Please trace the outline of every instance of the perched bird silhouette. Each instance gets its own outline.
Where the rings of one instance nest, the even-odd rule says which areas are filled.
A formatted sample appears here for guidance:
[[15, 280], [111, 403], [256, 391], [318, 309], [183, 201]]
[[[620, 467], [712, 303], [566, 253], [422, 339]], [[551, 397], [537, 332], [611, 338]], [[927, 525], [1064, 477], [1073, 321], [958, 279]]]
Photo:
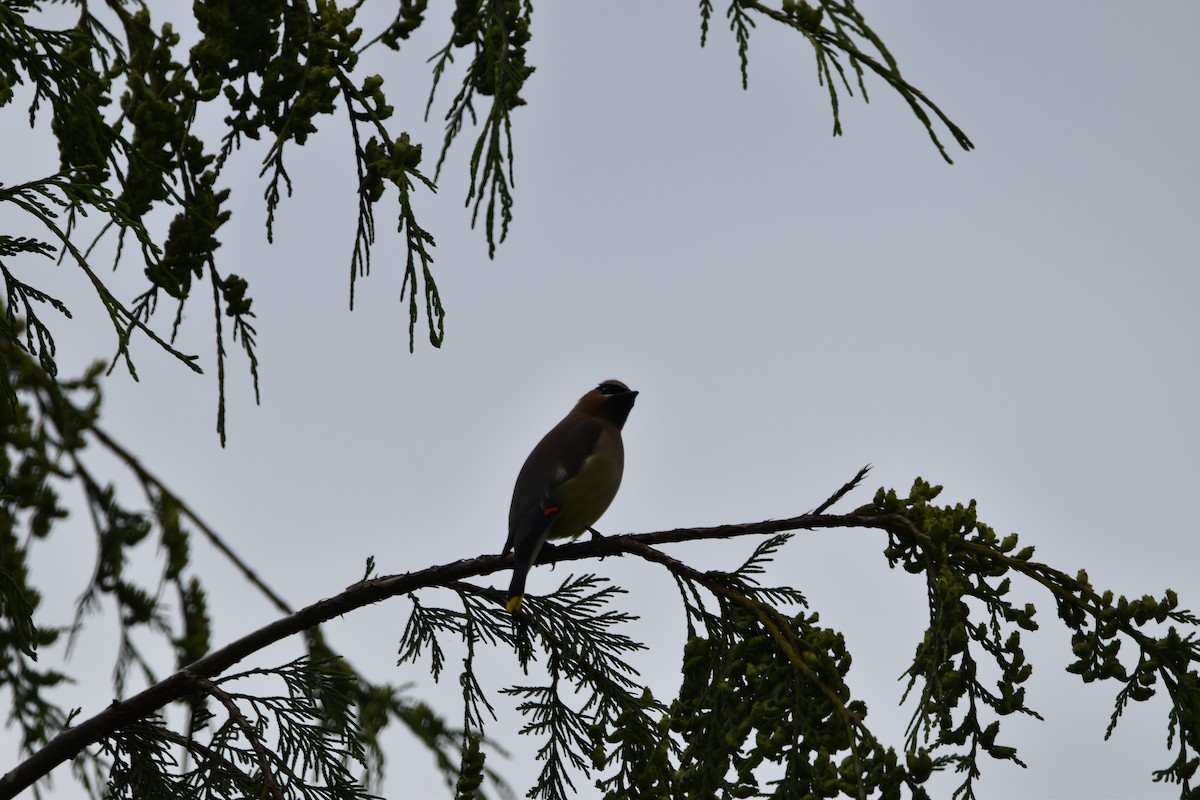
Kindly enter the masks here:
[[548, 539], [576, 538], [591, 527], [609, 507], [617, 492], [623, 475], [624, 455], [621, 431], [638, 394], [618, 380], [606, 380], [583, 396], [568, 415], [546, 434], [529, 455], [517, 477], [509, 514], [509, 531], [503, 554], [514, 551], [516, 560], [506, 606], [509, 612], [516, 612], [522, 604], [528, 571], [538, 560]]

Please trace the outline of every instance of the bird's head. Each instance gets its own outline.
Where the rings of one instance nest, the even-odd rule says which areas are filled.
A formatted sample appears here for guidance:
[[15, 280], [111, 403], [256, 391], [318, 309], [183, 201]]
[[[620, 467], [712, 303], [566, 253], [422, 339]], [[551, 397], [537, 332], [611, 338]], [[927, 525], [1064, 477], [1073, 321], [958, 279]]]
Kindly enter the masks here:
[[619, 380], [605, 380], [578, 400], [575, 410], [608, 420], [619, 428], [623, 426], [633, 406], [638, 393]]

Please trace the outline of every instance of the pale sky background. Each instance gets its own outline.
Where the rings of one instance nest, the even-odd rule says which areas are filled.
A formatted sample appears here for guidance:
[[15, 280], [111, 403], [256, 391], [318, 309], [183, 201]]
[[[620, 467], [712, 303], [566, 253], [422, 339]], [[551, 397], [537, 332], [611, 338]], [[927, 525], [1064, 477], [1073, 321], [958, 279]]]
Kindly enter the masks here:
[[[927, 3], [860, 4], [908, 77], [968, 132], [978, 148], [945, 165], [901, 99], [875, 80], [869, 105], [843, 98], [844, 137], [836, 139], [808, 46], [766, 24], [752, 35], [749, 92], [741, 91], [734, 43], [721, 17], [701, 51], [695, 3], [544, 3], [537, 7], [529, 59], [537, 68], [515, 117], [517, 219], [493, 263], [462, 207], [469, 133], [451, 154], [439, 195], [418, 194], [417, 214], [438, 239], [435, 268], [447, 311], [445, 347], [407, 353], [407, 308], [398, 303], [403, 251], [384, 212], [372, 276], [359, 283], [356, 311], [346, 310], [356, 182], [343, 122], [336, 119], [288, 162], [298, 193], [281, 208], [274, 247], [265, 243], [256, 150], [245, 151], [225, 179], [233, 181], [235, 220], [222, 231], [222, 269], [248, 277], [260, 334], [263, 407], [255, 408], [243, 360], [232, 353], [228, 448], [217, 443], [210, 307], [195, 299], [179, 346], [201, 356], [207, 375], [197, 377], [144, 341], [137, 344], [140, 385], [118, 370], [107, 384], [104, 425], [191, 503], [293, 606], [307, 605], [354, 582], [372, 553], [383, 575], [500, 551], [514, 475], [533, 444], [598, 380], [617, 377], [642, 393], [626, 427], [626, 482], [599, 528], [608, 534], [787, 517], [810, 510], [869, 461], [876, 469], [839, 510], [865, 503], [880, 484], [905, 492], [916, 475], [944, 485], [945, 503], [978, 499], [981, 519], [1037, 548], [1038, 558], [1070, 572], [1086, 567], [1096, 587], [1134, 595], [1177, 589], [1186, 608], [1200, 609], [1193, 502], [1200, 479], [1200, 360], [1198, 178], [1200, 5], [1191, 2]], [[1040, 608], [1044, 631], [1025, 637], [1035, 672], [1028, 699], [1047, 721], [1005, 720], [1002, 740], [1017, 746], [1029, 769], [983, 761], [982, 798], [1172, 798], [1178, 788], [1151, 783], [1150, 771], [1170, 764], [1162, 699], [1128, 709], [1113, 741], [1102, 741], [1116, 686], [1085, 686], [1061, 670], [1072, 658], [1048, 595], [1019, 586]], [[849, 684], [871, 707], [868, 725], [897, 745], [911, 709], [898, 709], [902, 673], [925, 626], [922, 579], [888, 570], [879, 531], [802, 532], [782, 553], [767, 578], [801, 588], [826, 624], [844, 631], [855, 658]], [[643, 616], [632, 630], [651, 646], [634, 661], [661, 698], [677, 686], [684, 624], [675, 586], [661, 570], [628, 559], [534, 569], [528, 590], [547, 592], [572, 572], [599, 571], [630, 591], [621, 604]], [[328, 625], [330, 643], [374, 679], [409, 684], [455, 723], [462, 718], [455, 672], [434, 687], [425, 666], [394, 666], [409, 603], [399, 598]], [[445, 42], [441, 6], [427, 32], [374, 66], [433, 168], [441, 125], [416, 122], [428, 89], [426, 58]], [[21, 274], [68, 297], [77, 319], [58, 325], [64, 370], [110, 354], [113, 343], [78, 271], [32, 260]], [[92, 568], [91, 528], [80, 513], [37, 552], [50, 615], [65, 622]], [[218, 646], [270, 621], [277, 615], [196, 537], [195, 562], [208, 580]], [[502, 716], [488, 731], [513, 753], [489, 760], [523, 795], [536, 774], [536, 741], [520, 736], [513, 701], [494, 693], [516, 676], [509, 653], [494, 654], [486, 684]], [[90, 716], [110, 702], [111, 624], [94, 624], [68, 669], [93, 674], [65, 696]], [[448, 797], [428, 757], [406, 734], [394, 732], [387, 797]], [[5, 136], [24, 141], [20, 165], [7, 145], [3, 179], [13, 183], [50, 172], [55, 160], [43, 139], [18, 130], [23, 110], [7, 109]], [[755, 540], [670, 549], [699, 568], [728, 568], [744, 560]], [[128, 258], [113, 279], [129, 299], [140, 285], [140, 267]], [[263, 654], [259, 664], [282, 663], [300, 652], [294, 641]], [[75, 793], [64, 766], [57, 781], [62, 797]], [[439, 96], [442, 110], [455, 91], [453, 75]]]

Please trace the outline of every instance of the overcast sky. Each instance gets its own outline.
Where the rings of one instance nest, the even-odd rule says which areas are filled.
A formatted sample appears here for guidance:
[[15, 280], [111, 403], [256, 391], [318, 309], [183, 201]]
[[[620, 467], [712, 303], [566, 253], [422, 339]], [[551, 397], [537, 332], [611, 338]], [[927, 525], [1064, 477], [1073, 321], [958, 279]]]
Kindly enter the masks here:
[[[242, 362], [231, 358], [229, 447], [217, 443], [210, 309], [190, 307], [180, 349], [201, 354], [206, 376], [195, 376], [145, 342], [136, 347], [141, 383], [117, 371], [107, 385], [104, 424], [189, 501], [294, 606], [340, 592], [373, 554], [385, 575], [500, 550], [513, 478], [532, 445], [598, 380], [617, 377], [642, 393], [625, 429], [627, 468], [621, 493], [598, 527], [607, 534], [787, 517], [810, 510], [869, 461], [876, 469], [841, 510], [865, 503], [880, 484], [905, 492], [917, 475], [945, 486], [944, 502], [978, 501], [981, 519], [1036, 546], [1039, 558], [1069, 572], [1085, 567], [1098, 588], [1136, 595], [1178, 589], [1184, 606], [1200, 610], [1199, 547], [1191, 509], [1200, 480], [1198, 260], [1199, 5], [1182, 0], [1133, 9], [1127, 2], [970, 3], [861, 3], [908, 77], [964, 128], [978, 148], [946, 166], [902, 101], [874, 81], [869, 105], [843, 98], [844, 137], [832, 139], [830, 112], [806, 45], [763, 24], [752, 35], [749, 91], [741, 91], [734, 43], [720, 20], [701, 51], [695, 3], [547, 3], [537, 6], [529, 61], [537, 67], [515, 119], [517, 219], [493, 263], [465, 211], [467, 138], [451, 153], [438, 195], [418, 195], [417, 214], [437, 236], [436, 272], [447, 309], [445, 347], [407, 353], [407, 309], [398, 302], [403, 252], [383, 214], [372, 276], [359, 283], [355, 312], [346, 310], [356, 181], [342, 122], [335, 122], [288, 161], [298, 192], [281, 208], [274, 247], [265, 243], [256, 150], [230, 168], [236, 217], [222, 232], [222, 267], [248, 277], [260, 334], [263, 406], [256, 408]], [[1047, 721], [1006, 720], [1004, 735], [1030, 767], [984, 763], [981, 798], [1169, 798], [1178, 793], [1149, 779], [1170, 761], [1162, 700], [1129, 709], [1112, 742], [1102, 742], [1116, 687], [1084, 686], [1061, 670], [1072, 658], [1048, 596], [1022, 589], [1040, 608], [1045, 631], [1026, 637], [1035, 671], [1027, 699]], [[844, 631], [855, 658], [849, 684], [870, 704], [869, 725], [896, 744], [912, 708], [898, 709], [901, 675], [924, 629], [925, 589], [921, 579], [887, 569], [880, 532], [843, 530], [797, 534], [768, 577], [801, 588], [824, 623]], [[652, 644], [636, 662], [660, 698], [676, 688], [684, 630], [676, 589], [663, 572], [626, 559], [533, 570], [528, 591], [547, 592], [573, 571], [600, 571], [630, 591], [622, 605], [644, 616], [633, 630]], [[328, 625], [330, 642], [374, 679], [406, 684], [458, 721], [456, 674], [434, 688], [426, 667], [394, 667], [409, 602], [398, 599]], [[433, 167], [441, 130], [416, 119], [428, 88], [426, 58], [445, 42], [445, 19], [394, 58], [383, 52], [376, 69]], [[38, 555], [50, 612], [66, 622], [92, 567], [87, 516], [77, 514]], [[76, 319], [59, 327], [65, 366], [109, 355], [113, 344], [79, 273], [38, 260], [25, 270], [71, 299]], [[199, 539], [194, 556], [210, 583], [218, 646], [276, 617]], [[447, 796], [423, 751], [397, 732], [386, 794], [396, 799]], [[490, 760], [523, 795], [538, 769], [511, 700], [492, 694], [502, 717], [488, 732], [514, 754]], [[672, 549], [701, 569], [740, 564], [753, 541]], [[105, 622], [88, 631], [70, 669], [111, 663], [113, 629]], [[30, 138], [26, 166], [5, 159], [5, 183], [51, 172], [54, 154]], [[94, 714], [111, 699], [106, 665], [67, 700]], [[510, 654], [497, 653], [485, 688], [495, 692], [515, 675]], [[139, 284], [140, 268], [129, 259], [114, 278], [128, 299]], [[269, 650], [257, 663], [280, 663], [300, 651], [295, 642]], [[6, 138], [23, 116], [8, 109]]]

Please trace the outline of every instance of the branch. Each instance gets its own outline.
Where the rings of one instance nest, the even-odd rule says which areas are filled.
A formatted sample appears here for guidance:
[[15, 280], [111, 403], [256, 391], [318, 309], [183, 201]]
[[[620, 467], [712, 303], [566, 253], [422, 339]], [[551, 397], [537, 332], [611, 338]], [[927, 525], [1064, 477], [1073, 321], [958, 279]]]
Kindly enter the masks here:
[[284, 795], [275, 777], [270, 757], [261, 740], [232, 697], [209, 679], [203, 676], [190, 674], [184, 669], [183, 674], [192, 682], [197, 689], [211, 696], [224, 706], [233, 721], [241, 730], [253, 749], [262, 772], [265, 790], [276, 800], [284, 800]]
[[859, 485], [871, 469], [873, 465], [867, 464], [859, 470], [857, 474], [820, 505], [810, 513], [815, 514], [822, 514], [835, 504], [843, 497]]
[[[357, 609], [398, 595], [512, 568], [514, 557], [493, 555], [461, 560], [409, 573], [378, 578], [353, 584], [340, 594], [318, 602], [279, 619], [207, 655], [165, 679], [62, 732], [0, 779], [0, 800], [9, 800], [87, 747], [112, 735], [114, 731], [194, 692], [196, 678], [212, 678], [251, 655], [275, 643]], [[892, 531], [906, 527], [906, 521], [892, 515], [879, 516], [806, 514], [786, 519], [608, 537], [558, 546], [547, 561], [560, 562], [626, 554], [640, 547], [799, 530], [858, 527]]]
[[[875, 736], [865, 725], [860, 717], [849, 710], [844, 701], [799, 655], [783, 633], [786, 623], [781, 626], [779, 612], [751, 599], [710, 576], [650, 547], [636, 537], [617, 537], [622, 545], [631, 553], [663, 566], [673, 574], [703, 586], [715, 595], [721, 596], [746, 608], [757, 617], [793, 665], [818, 686], [837, 709], [847, 723], [872, 745], [881, 746]], [[866, 467], [858, 476], [865, 474]]]
[[205, 522], [193, 508], [174, 492], [157, 476], [148, 469], [128, 450], [97, 425], [93, 424], [90, 430], [97, 440], [124, 463], [136, 475], [146, 491], [147, 496], [152, 500], [151, 488], [168, 497], [222, 555], [226, 557], [248, 582], [259, 590], [281, 613], [292, 613], [293, 609], [283, 598], [267, 585], [254, 569], [232, 550], [222, 537]]
[[[844, 698], [802, 657], [789, 633], [793, 633], [787, 620], [778, 610], [753, 599], [716, 579], [711, 575], [700, 571], [647, 545], [635, 536], [624, 536], [616, 539], [627, 551], [648, 561], [662, 565], [676, 577], [703, 586], [716, 596], [722, 597], [745, 608], [757, 618], [792, 666], [818, 687], [834, 707], [849, 731], [869, 747], [882, 751], [883, 746], [861, 717], [847, 706]], [[857, 484], [870, 468], [868, 464], [821, 507], [827, 508]], [[920, 795], [920, 787], [906, 772], [903, 779], [916, 797]], [[859, 750], [852, 745], [851, 754], [857, 759]]]
[[[827, 81], [834, 113], [834, 133], [839, 135], [838, 101], [833, 73], [824, 53], [825, 48], [840, 50], [847, 56], [866, 98], [866, 91], [861, 64], [867, 67], [902, 96], [922, 124], [946, 163], [954, 163], [938, 136], [928, 112], [932, 112], [947, 129], [961, 148], [968, 151], [975, 147], [964, 132], [931, 100], [921, 91], [901, 77], [895, 61], [882, 42], [866, 25], [857, 12], [852, 12], [852, 19], [839, 21], [837, 17], [845, 17], [845, 10], [854, 6], [842, 6], [830, 14], [831, 28], [822, 27], [820, 23], [821, 13], [837, 6], [823, 1], [816, 17], [798, 17], [764, 5], [758, 0], [740, 0], [734, 7], [754, 10], [778, 23], [794, 29], [807, 38], [817, 52], [819, 77], [822, 82]], [[879, 52], [882, 61], [858, 48], [845, 31], [846, 21], [854, 32], [871, 43]], [[849, 91], [849, 85], [841, 64], [834, 55], [831, 65]]]
[[[1176, 685], [1173, 674], [1178, 666], [1162, 656], [1160, 642], [1140, 630], [1137, 626], [1118, 616], [1106, 617], [1104, 612], [1113, 605], [1086, 583], [1044, 563], [1010, 556], [975, 542], [964, 541], [964, 548], [982, 556], [994, 559], [1045, 588], [1060, 605], [1067, 604], [1087, 614], [1099, 623], [1103, 621], [1111, 625], [1134, 641], [1143, 652], [1154, 654], [1157, 665], [1155, 670], [1162, 679], [1172, 697], [1172, 704], [1177, 706]], [[1107, 735], [1112, 735], [1111, 726]]]
[[[231, 548], [214, 529], [201, 518], [198, 513], [125, 447], [118, 442], [94, 421], [86, 428], [94, 437], [136, 475], [147, 497], [153, 502], [153, 491], [169, 498], [209, 541], [254, 586], [266, 596], [281, 613], [292, 613], [294, 609], [277, 593], [239, 556]], [[24, 362], [23, 375], [45, 394], [45, 401], [64, 408], [80, 419], [86, 415], [63, 392], [59, 383], [34, 361], [28, 352], [7, 338], [0, 337], [0, 362], [8, 361], [14, 364]]]

